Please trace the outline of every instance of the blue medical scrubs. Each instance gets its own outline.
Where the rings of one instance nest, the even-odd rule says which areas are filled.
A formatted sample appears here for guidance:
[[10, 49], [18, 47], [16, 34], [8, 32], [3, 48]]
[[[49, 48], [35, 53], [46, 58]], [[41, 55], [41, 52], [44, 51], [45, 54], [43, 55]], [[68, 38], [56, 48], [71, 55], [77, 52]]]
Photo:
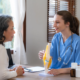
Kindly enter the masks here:
[[[50, 67], [51, 69], [55, 68], [54, 69], [64, 68], [68, 68], [71, 67], [71, 63], [74, 62], [78, 62], [76, 63], [80, 64], [80, 37], [76, 34], [72, 34], [73, 38], [71, 36], [69, 37], [68, 38], [64, 43], [63, 41], [62, 34], [60, 33], [56, 33], [53, 38], [52, 41], [50, 51], [50, 55], [52, 58], [52, 63]], [[62, 57], [61, 58], [61, 60], [59, 63], [58, 58], [58, 57]], [[72, 47], [70, 46], [71, 44], [71, 39], [72, 41]], [[63, 62], [67, 63], [68, 64], [63, 64]], [[60, 51], [60, 56], [59, 55], [59, 49]], [[71, 50], [72, 48], [72, 52], [71, 54]], [[60, 47], [59, 45], [60, 42]]]

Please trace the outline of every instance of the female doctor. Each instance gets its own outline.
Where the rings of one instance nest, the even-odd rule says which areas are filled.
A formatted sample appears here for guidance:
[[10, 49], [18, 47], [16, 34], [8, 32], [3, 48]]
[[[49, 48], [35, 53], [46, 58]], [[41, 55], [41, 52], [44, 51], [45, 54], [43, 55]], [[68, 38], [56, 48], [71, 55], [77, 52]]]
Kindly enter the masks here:
[[8, 57], [7, 52], [4, 46], [4, 42], [12, 41], [15, 31], [14, 30], [14, 25], [12, 19], [12, 17], [4, 15], [0, 15], [0, 80], [3, 80], [18, 76], [23, 75], [24, 71], [25, 70], [21, 67], [23, 66], [17, 66], [19, 67], [12, 69], [14, 70], [9, 70], [8, 67], [8, 62], [9, 64], [8, 59], [9, 61]]
[[[50, 55], [52, 58], [52, 63], [50, 67], [52, 69], [47, 73], [51, 74], [56, 75], [64, 73], [70, 73], [70, 69], [72, 61], [73, 62], [75, 62], [79, 64], [80, 62], [80, 37], [78, 36], [79, 34], [79, 22], [77, 18], [71, 15], [71, 13], [67, 11], [59, 11], [55, 14], [54, 18], [53, 23], [54, 21], [53, 27], [55, 28], [56, 32], [56, 33], [53, 38], [51, 44], [50, 51]], [[40, 51], [39, 54], [39, 58], [42, 59], [43, 59], [43, 56], [45, 51]]]

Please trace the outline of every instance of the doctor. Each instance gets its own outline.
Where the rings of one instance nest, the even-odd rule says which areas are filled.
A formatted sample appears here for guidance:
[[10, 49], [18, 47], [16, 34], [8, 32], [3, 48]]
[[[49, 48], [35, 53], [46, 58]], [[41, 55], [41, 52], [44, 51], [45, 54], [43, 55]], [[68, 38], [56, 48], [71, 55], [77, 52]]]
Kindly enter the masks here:
[[12, 40], [14, 36], [15, 31], [14, 30], [14, 25], [12, 19], [12, 17], [5, 15], [0, 15], [0, 80], [5, 80], [6, 78], [6, 80], [14, 77], [19, 76], [24, 74], [24, 68], [23, 70], [22, 66], [17, 66], [19, 67], [12, 69], [14, 70], [9, 70], [8, 67], [9, 59], [7, 53], [7, 52], [4, 46], [4, 42], [12, 41]]
[[[71, 13], [67, 11], [59, 11], [55, 14], [54, 18], [53, 23], [54, 21], [53, 27], [55, 28], [56, 32], [56, 33], [53, 38], [51, 43], [50, 54], [51, 58], [52, 56], [52, 63], [50, 67], [52, 69], [47, 73], [51, 74], [56, 75], [64, 73], [70, 73], [70, 69], [72, 61], [73, 62], [75, 62], [79, 64], [80, 62], [80, 37], [78, 36], [79, 34], [79, 22], [77, 18], [71, 15]], [[45, 51], [40, 51], [39, 54], [39, 58], [42, 59], [43, 59], [43, 56]]]

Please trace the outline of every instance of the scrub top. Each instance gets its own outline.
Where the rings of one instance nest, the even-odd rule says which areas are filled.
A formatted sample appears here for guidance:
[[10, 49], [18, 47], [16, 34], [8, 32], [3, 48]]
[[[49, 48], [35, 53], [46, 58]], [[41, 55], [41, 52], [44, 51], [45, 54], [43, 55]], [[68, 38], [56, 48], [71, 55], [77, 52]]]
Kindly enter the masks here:
[[[51, 69], [55, 68], [54, 69], [64, 68], [68, 68], [71, 67], [71, 63], [73, 62], [77, 62], [79, 66], [80, 62], [80, 37], [76, 34], [72, 34], [72, 36], [68, 37], [68, 38], [64, 43], [63, 41], [62, 34], [60, 33], [56, 33], [53, 38], [51, 43], [50, 54], [51, 58], [52, 56], [52, 63], [50, 67]], [[61, 57], [61, 61], [58, 61], [58, 58]], [[72, 48], [72, 53], [71, 54], [71, 50]], [[68, 64], [64, 64], [64, 62], [66, 63]], [[59, 55], [60, 52], [60, 57]], [[60, 47], [59, 45], [60, 43]], [[71, 42], [72, 40], [72, 43]], [[72, 44], [72, 47], [71, 46]]]

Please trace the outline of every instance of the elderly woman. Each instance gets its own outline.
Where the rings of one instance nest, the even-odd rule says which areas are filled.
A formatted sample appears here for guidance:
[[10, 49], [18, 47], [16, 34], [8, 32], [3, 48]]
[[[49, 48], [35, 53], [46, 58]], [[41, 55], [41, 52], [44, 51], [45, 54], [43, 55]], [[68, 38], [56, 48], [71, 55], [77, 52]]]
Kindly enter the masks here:
[[7, 52], [4, 46], [4, 42], [12, 41], [12, 40], [14, 36], [15, 31], [14, 30], [14, 25], [12, 19], [12, 17], [10, 16], [4, 15], [0, 15], [0, 80], [8, 79], [14, 77], [18, 76], [23, 75], [24, 71], [24, 69], [20, 66], [19, 66], [16, 68], [12, 70], [9, 70], [8, 67], [8, 59], [9, 61], [8, 57]]

